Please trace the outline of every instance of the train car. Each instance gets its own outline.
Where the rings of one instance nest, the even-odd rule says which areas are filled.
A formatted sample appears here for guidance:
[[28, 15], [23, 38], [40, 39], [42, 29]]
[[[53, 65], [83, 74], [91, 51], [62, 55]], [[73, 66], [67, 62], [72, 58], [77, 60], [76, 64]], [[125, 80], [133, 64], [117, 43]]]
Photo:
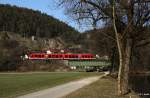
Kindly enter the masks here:
[[95, 59], [94, 55], [92, 54], [80, 54], [80, 59], [83, 60], [90, 60]]
[[47, 59], [47, 57], [46, 53], [32, 53], [28, 54], [28, 59], [33, 60], [42, 60]]
[[48, 58], [46, 59], [62, 59], [60, 60], [64, 59], [62, 60], [75, 59], [79, 59], [79, 55], [77, 54], [48, 54]]
[[64, 54], [63, 58], [64, 60], [73, 59], [79, 59], [79, 55], [77, 54]]
[[77, 59], [80, 60], [90, 60], [95, 59], [93, 54], [48, 54], [48, 59], [57, 59], [70, 60], [76, 59], [77, 61]]
[[47, 59], [53, 59], [68, 60], [90, 60], [95, 59], [95, 56], [92, 54], [53, 54], [41, 53], [37, 52], [39, 53], [33, 52], [35, 53], [29, 53], [28, 55], [28, 59], [32, 60], [37, 59], [37, 60], [44, 59], [42, 60]]
[[33, 60], [39, 60], [43, 59], [44, 60], [48, 59], [52, 59], [67, 60], [91, 60], [96, 59], [96, 55], [88, 53], [65, 53], [68, 51], [61, 52], [61, 51], [57, 49], [58, 50], [54, 49], [52, 50], [51, 48], [50, 50], [44, 51], [34, 51], [27, 53], [29, 54], [25, 56], [28, 56], [28, 59]]
[[63, 59], [63, 54], [47, 54], [47, 59]]

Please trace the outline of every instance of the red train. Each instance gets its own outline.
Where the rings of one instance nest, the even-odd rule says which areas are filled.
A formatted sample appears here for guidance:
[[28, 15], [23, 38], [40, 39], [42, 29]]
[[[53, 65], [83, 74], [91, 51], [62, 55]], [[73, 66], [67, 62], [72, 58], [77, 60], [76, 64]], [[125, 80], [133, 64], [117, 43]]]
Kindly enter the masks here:
[[59, 53], [55, 54], [49, 54], [42, 52], [44, 53], [40, 53], [36, 52], [34, 53], [30, 53], [26, 56], [28, 56], [28, 59], [35, 60], [44, 59], [42, 60], [47, 59], [53, 59], [68, 60], [74, 59], [83, 60], [90, 60], [95, 59], [95, 55], [91, 54], [63, 54]]

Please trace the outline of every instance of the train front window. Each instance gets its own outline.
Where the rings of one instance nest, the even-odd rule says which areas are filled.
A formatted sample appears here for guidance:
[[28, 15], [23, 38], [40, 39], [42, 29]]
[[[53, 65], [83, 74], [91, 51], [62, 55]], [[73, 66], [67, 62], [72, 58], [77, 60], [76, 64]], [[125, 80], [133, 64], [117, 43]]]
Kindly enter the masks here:
[[36, 56], [32, 55], [30, 56], [33, 58]]

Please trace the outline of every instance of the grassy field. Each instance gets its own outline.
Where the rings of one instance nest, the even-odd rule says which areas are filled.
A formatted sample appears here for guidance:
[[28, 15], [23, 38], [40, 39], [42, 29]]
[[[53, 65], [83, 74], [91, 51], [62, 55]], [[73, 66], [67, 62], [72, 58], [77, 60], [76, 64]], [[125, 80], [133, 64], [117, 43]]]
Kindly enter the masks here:
[[105, 78], [99, 79], [100, 80], [87, 86], [78, 90], [79, 91], [76, 91], [68, 95], [63, 97], [64, 98], [139, 98], [136, 94], [132, 93], [128, 95], [124, 96], [118, 96], [117, 94], [117, 90], [116, 86], [117, 88], [116, 80], [113, 79], [109, 77]]
[[95, 75], [99, 75], [102, 73], [83, 73], [67, 72], [65, 73], [4, 73], [0, 73], [0, 98], [13, 98], [19, 95], [21, 95], [26, 94], [31, 92], [36, 91], [43, 89], [45, 89], [51, 87], [68, 82], [74, 80], [78, 79]]

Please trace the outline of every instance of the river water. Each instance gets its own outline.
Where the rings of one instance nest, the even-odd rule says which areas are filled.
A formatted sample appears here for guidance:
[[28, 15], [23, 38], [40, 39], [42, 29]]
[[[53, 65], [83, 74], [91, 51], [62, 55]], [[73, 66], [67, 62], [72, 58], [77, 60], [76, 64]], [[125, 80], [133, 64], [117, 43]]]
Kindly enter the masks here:
[[150, 75], [138, 75], [134, 76], [130, 76], [129, 83], [130, 81], [130, 86], [137, 94], [141, 96], [141, 98], [150, 98]]

